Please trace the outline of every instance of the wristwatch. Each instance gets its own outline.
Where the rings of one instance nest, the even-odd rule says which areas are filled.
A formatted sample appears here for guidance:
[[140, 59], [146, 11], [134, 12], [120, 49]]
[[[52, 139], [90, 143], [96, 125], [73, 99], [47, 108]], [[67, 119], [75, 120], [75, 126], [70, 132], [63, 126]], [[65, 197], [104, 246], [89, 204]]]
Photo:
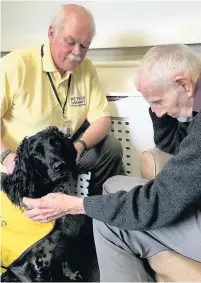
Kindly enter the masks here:
[[0, 161], [3, 166], [3, 162], [6, 157], [12, 152], [14, 152], [10, 149], [9, 149], [5, 150], [5, 151], [1, 153], [0, 157]]

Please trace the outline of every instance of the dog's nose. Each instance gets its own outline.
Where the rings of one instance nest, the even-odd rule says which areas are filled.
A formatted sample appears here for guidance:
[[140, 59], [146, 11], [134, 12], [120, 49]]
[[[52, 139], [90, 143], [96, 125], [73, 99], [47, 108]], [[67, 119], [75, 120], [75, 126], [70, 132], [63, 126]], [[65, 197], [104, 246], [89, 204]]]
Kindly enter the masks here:
[[64, 169], [65, 165], [65, 162], [63, 161], [58, 161], [60, 162], [56, 162], [53, 167], [55, 171], [62, 171], [60, 170]]

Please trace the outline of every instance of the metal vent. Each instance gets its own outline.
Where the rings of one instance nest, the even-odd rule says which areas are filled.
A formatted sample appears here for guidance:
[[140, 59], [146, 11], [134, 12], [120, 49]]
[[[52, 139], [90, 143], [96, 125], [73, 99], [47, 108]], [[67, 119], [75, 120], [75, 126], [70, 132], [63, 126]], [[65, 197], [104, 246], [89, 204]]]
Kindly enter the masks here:
[[[131, 140], [130, 136], [129, 123], [130, 125], [129, 119], [123, 118], [119, 118], [113, 117], [112, 120], [112, 125], [110, 134], [115, 136], [115, 138], [119, 140], [121, 143], [123, 150], [123, 162], [124, 170], [122, 167], [122, 171], [127, 174], [125, 175], [131, 176], [132, 174], [131, 159]], [[74, 194], [80, 197], [86, 197], [88, 193], [88, 189], [91, 177], [91, 173], [86, 174], [79, 174], [77, 182], [72, 181], [69, 181], [69, 186], [73, 188]]]
[[123, 164], [126, 175], [130, 176], [132, 175], [131, 156], [131, 138], [129, 126], [130, 124], [129, 119], [126, 118], [114, 117], [112, 119], [112, 123], [111, 134], [115, 136], [115, 138], [119, 140], [121, 143], [123, 151]]

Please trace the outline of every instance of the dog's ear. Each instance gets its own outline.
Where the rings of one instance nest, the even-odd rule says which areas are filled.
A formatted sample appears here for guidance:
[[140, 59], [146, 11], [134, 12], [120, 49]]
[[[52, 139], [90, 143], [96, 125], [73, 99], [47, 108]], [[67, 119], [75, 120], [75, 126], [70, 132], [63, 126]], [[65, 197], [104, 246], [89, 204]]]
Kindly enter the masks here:
[[67, 155], [69, 167], [71, 169], [73, 178], [75, 180], [77, 179], [78, 173], [76, 160], [77, 154], [77, 150], [76, 150], [72, 141], [72, 140], [65, 136], [64, 137], [65, 143], [67, 151]]
[[15, 162], [15, 166], [13, 171], [12, 174], [8, 175], [4, 178], [2, 186], [2, 190], [6, 193], [9, 199], [16, 205], [20, 205], [21, 200], [24, 196], [31, 197], [34, 189], [33, 176], [33, 172], [30, 165], [29, 158], [29, 149], [28, 147], [29, 143], [28, 138], [24, 138], [22, 142], [19, 146], [16, 153]]
[[72, 174], [74, 180], [77, 180], [78, 174], [78, 169], [76, 159], [77, 155], [77, 151], [74, 146], [73, 144], [72, 156], [73, 155], [71, 159], [72, 163], [71, 162]]

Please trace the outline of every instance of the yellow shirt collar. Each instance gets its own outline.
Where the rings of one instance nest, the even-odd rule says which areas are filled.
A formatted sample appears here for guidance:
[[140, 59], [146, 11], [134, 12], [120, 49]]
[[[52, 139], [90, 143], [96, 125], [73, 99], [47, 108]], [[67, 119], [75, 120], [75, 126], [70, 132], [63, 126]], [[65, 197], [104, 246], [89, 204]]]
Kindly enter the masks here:
[[43, 65], [43, 71], [48, 72], [58, 72], [58, 70], [57, 70], [52, 58], [50, 50], [50, 46], [49, 43], [45, 43], [47, 44], [44, 44], [43, 49], [44, 56], [42, 57]]

